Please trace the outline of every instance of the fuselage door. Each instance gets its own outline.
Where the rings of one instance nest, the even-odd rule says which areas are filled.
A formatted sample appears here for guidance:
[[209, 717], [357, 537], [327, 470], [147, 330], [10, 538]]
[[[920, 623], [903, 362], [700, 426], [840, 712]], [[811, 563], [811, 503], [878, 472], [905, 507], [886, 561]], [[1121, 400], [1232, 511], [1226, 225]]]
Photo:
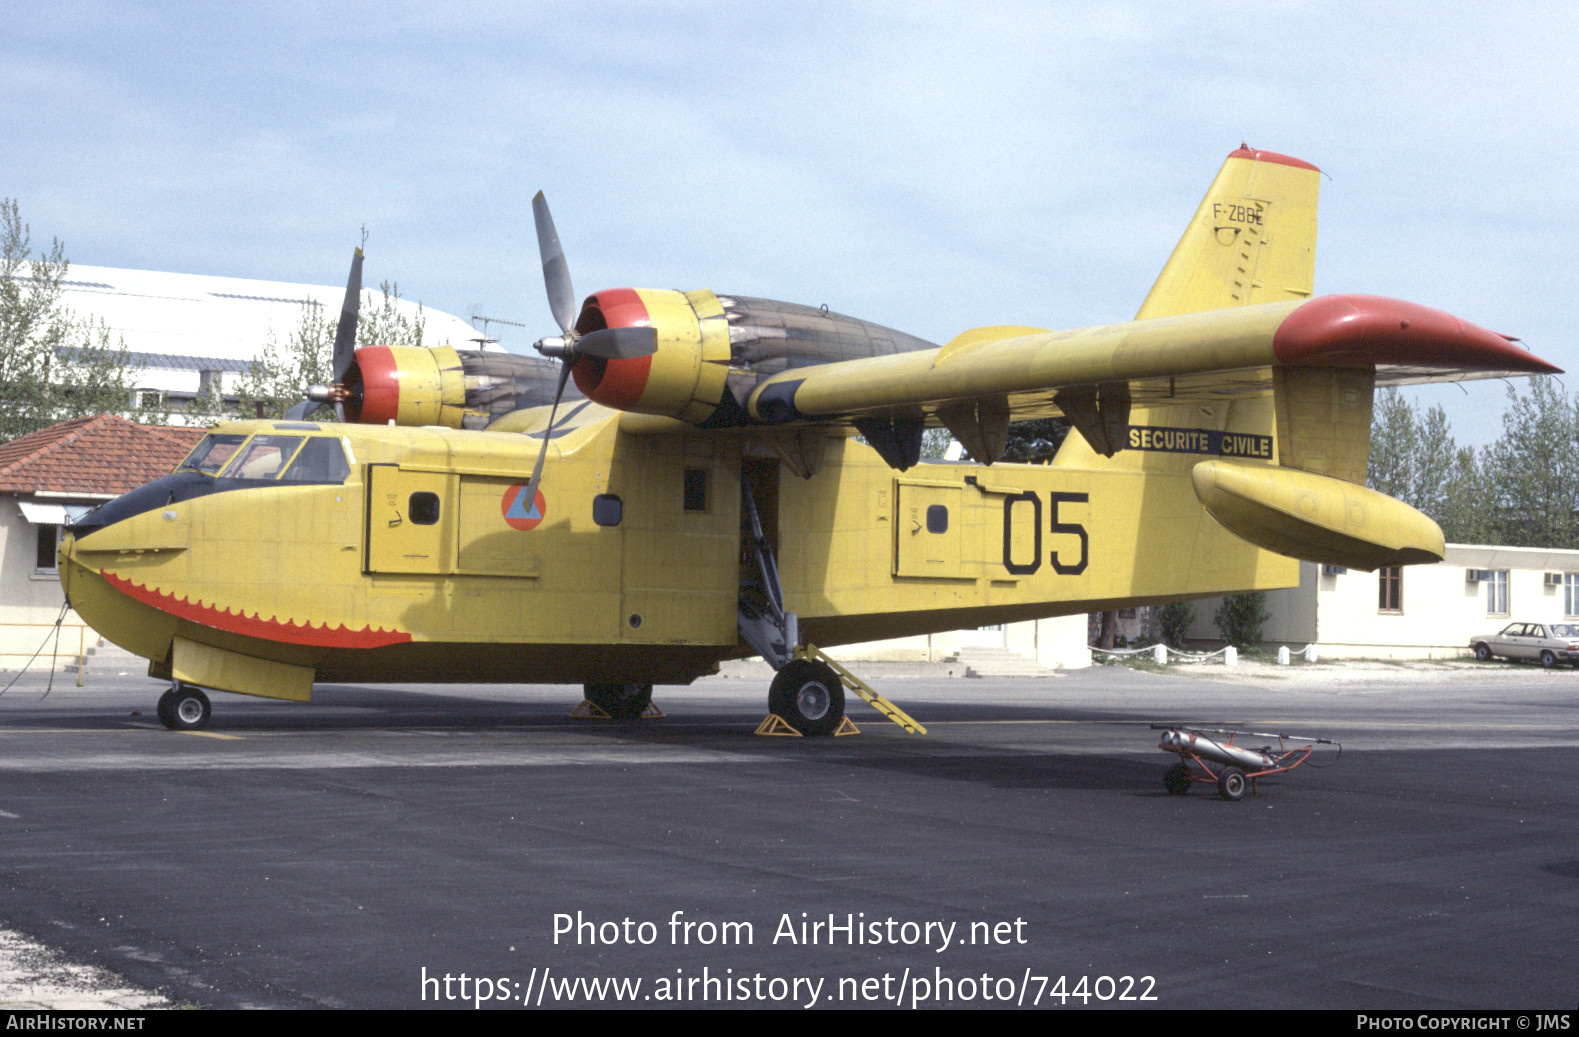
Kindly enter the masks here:
[[896, 515], [894, 575], [904, 577], [960, 578], [967, 577], [962, 565], [962, 543], [965, 531], [962, 487], [958, 484], [899, 478], [895, 483]]
[[447, 574], [453, 571], [456, 538], [455, 475], [446, 473], [404, 471], [393, 465], [377, 464], [368, 466], [368, 497], [366, 570], [371, 573]]

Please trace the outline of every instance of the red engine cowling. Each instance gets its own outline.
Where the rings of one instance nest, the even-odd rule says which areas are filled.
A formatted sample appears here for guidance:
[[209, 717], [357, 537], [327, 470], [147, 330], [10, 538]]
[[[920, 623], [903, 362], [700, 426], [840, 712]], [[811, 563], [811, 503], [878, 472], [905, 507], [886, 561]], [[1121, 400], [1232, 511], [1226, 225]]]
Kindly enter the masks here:
[[584, 334], [607, 327], [654, 327], [658, 333], [657, 352], [644, 358], [607, 360], [588, 356], [578, 358], [572, 370], [578, 387], [586, 396], [611, 408], [672, 416], [695, 423], [748, 424], [751, 420], [735, 401], [744, 399], [759, 379], [792, 367], [934, 348], [933, 343], [885, 327], [820, 308], [740, 296], [719, 296], [708, 290], [686, 292], [615, 288], [587, 298], [575, 328]]
[[695, 423], [703, 422], [717, 410], [724, 394], [730, 363], [729, 329], [723, 309], [714, 293], [705, 290], [687, 293], [669, 290], [611, 289], [586, 298], [575, 328], [582, 334], [613, 327], [651, 327], [657, 330], [657, 349], [651, 356], [616, 360], [584, 355], [575, 361], [572, 371], [577, 387], [591, 400], [612, 408], [667, 416]]
[[546, 406], [552, 402], [560, 369], [557, 361], [496, 351], [458, 350], [448, 346], [433, 347], [377, 346], [359, 348], [343, 379], [345, 420], [363, 423], [481, 429], [505, 414], [527, 407]]

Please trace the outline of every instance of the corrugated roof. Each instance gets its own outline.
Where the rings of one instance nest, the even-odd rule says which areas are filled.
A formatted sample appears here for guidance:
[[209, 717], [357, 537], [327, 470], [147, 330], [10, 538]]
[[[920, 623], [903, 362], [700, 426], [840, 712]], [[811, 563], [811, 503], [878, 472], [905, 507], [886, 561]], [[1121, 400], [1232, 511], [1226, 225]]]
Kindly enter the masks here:
[[[200, 371], [213, 370], [240, 373], [245, 373], [254, 366], [253, 362], [236, 360], [219, 357], [197, 356], [128, 351], [126, 356], [130, 366], [166, 370], [195, 370]], [[67, 358], [74, 358], [80, 351], [71, 347], [58, 347], [56, 353]]]
[[204, 429], [141, 425], [107, 414], [64, 422], [0, 445], [0, 492], [26, 493], [45, 492], [119, 495], [169, 473], [204, 436]]

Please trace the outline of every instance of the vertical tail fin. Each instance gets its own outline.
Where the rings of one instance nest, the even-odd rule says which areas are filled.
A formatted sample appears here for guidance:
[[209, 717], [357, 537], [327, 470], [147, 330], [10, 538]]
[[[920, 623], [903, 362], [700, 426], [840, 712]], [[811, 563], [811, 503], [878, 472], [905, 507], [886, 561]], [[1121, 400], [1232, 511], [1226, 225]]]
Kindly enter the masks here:
[[[1230, 153], [1137, 315], [1137, 320], [1311, 297], [1313, 288], [1319, 170], [1311, 164], [1284, 155], [1242, 147]], [[1137, 405], [1116, 420], [1114, 433], [1134, 437], [1144, 432], [1194, 429], [1241, 434], [1268, 452], [1276, 436], [1279, 450], [1287, 452], [1289, 429], [1320, 410], [1335, 388], [1313, 377], [1278, 387], [1277, 410], [1268, 396], [1205, 403]], [[1200, 456], [1161, 450], [1111, 448], [1135, 446], [1088, 433], [1069, 406], [1064, 408], [1081, 433], [1067, 438], [1054, 463], [1072, 467], [1098, 467], [1123, 470], [1188, 472]], [[1363, 443], [1358, 441], [1360, 416], [1357, 407], [1323, 426], [1321, 439], [1300, 452], [1293, 464], [1348, 479], [1357, 465], [1362, 475], [1369, 431], [1369, 410], [1364, 411]], [[1344, 400], [1360, 403], [1359, 386], [1343, 383]], [[1298, 415], [1284, 415], [1296, 395], [1301, 405]], [[1128, 398], [1118, 385], [1108, 392]]]
[[1298, 159], [1242, 146], [1228, 157], [1136, 317], [1141, 319], [1310, 297], [1313, 285], [1319, 169]]

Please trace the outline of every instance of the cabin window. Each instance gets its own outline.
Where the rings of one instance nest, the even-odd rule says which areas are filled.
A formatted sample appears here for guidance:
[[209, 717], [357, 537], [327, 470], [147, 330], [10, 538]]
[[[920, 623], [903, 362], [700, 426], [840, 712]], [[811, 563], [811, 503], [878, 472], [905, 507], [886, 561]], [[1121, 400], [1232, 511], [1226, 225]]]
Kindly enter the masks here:
[[276, 478], [304, 440], [301, 436], [259, 435], [254, 437], [238, 455], [223, 471], [221, 478], [260, 480], [271, 480]]
[[217, 474], [233, 456], [235, 452], [247, 438], [243, 435], [229, 434], [207, 435], [178, 467], [177, 471], [187, 470], [196, 471], [211, 475]]
[[308, 439], [280, 479], [284, 482], [320, 483], [340, 484], [344, 482], [350, 471], [341, 443], [337, 437], [315, 437]]
[[685, 468], [684, 473], [684, 510], [704, 512], [708, 510], [708, 482], [709, 470], [705, 468]]
[[440, 501], [438, 496], [431, 492], [415, 492], [410, 496], [408, 511], [409, 517], [414, 524], [423, 525], [432, 525], [438, 522], [440, 515]]
[[623, 510], [622, 501], [619, 496], [611, 494], [601, 494], [594, 497], [592, 513], [595, 524], [604, 527], [612, 527], [617, 526], [621, 523]]
[[1402, 611], [1401, 582], [1401, 566], [1384, 566], [1378, 571], [1379, 589], [1378, 608], [1381, 613], [1398, 613]]
[[934, 504], [927, 507], [926, 518], [926, 527], [929, 533], [942, 534], [947, 532], [949, 519], [947, 506], [939, 504]]

